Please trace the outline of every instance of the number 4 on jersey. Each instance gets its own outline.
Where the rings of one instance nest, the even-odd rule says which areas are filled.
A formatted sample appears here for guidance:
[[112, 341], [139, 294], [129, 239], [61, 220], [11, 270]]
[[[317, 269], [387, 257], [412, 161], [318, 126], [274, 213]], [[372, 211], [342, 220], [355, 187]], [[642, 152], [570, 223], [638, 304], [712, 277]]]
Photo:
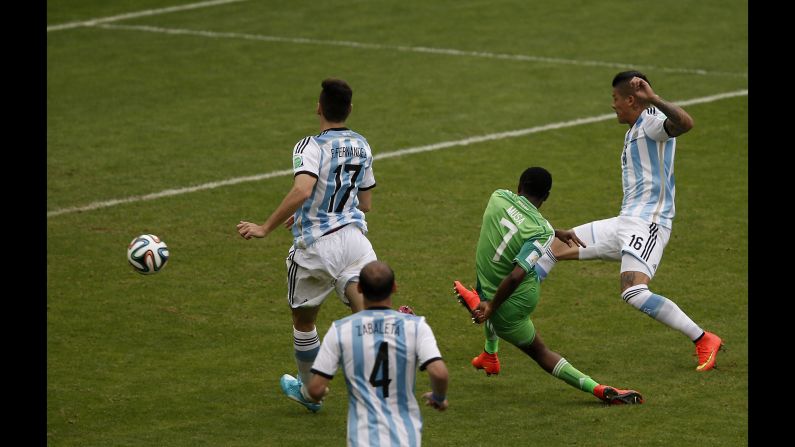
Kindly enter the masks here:
[[[389, 346], [387, 342], [382, 341], [379, 346], [374, 365], [369, 378], [369, 383], [374, 387], [381, 387], [384, 399], [389, 397], [389, 385], [391, 381], [389, 377], [389, 355], [388, 350]], [[381, 374], [381, 378], [378, 380], [378, 373], [380, 369]]]

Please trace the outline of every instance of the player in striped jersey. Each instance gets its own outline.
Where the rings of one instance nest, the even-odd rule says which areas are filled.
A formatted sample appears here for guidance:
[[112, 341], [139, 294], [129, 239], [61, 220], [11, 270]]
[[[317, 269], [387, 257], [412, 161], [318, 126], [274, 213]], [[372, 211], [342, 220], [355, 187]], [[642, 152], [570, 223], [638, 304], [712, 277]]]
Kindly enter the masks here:
[[388, 265], [379, 261], [372, 261], [361, 270], [358, 286], [364, 296], [365, 310], [334, 322], [324, 337], [319, 353], [312, 368], [313, 375], [309, 383], [308, 396], [318, 402], [327, 394], [327, 386], [341, 365], [347, 386], [349, 398], [347, 429], [347, 442], [349, 446], [421, 446], [422, 417], [414, 394], [416, 370], [426, 370], [430, 378], [431, 391], [423, 395], [426, 404], [442, 412], [449, 406], [446, 396], [448, 381], [448, 372], [437, 345], [433, 332], [423, 317], [398, 312], [391, 309], [392, 304], [391, 295], [396, 289], [394, 273]]
[[664, 100], [653, 91], [645, 75], [635, 70], [617, 73], [612, 82], [613, 108], [620, 123], [629, 125], [629, 129], [625, 135], [621, 157], [623, 192], [623, 199], [619, 216], [592, 222], [575, 227], [574, 232], [588, 244], [588, 248], [570, 247], [558, 242], [554, 242], [535, 266], [541, 279], [545, 278], [558, 260], [601, 260], [620, 261], [621, 294], [624, 301], [658, 321], [681, 332], [694, 342], [698, 359], [697, 372], [708, 371], [715, 366], [717, 354], [722, 345], [722, 339], [715, 334], [702, 329], [670, 299], [650, 291], [648, 284], [655, 274], [670, 236], [675, 210], [674, 156], [676, 145], [676, 137], [689, 131], [693, 126], [693, 119], [681, 107]]
[[483, 323], [486, 340], [483, 352], [472, 360], [472, 365], [490, 375], [500, 373], [500, 363], [497, 355], [500, 337], [524, 352], [547, 372], [576, 388], [592, 394], [608, 404], [643, 404], [643, 397], [635, 390], [623, 390], [600, 384], [578, 370], [558, 353], [549, 349], [542, 340], [530, 318], [540, 298], [540, 282], [534, 268], [535, 263], [555, 238], [565, 244], [582, 245], [582, 241], [570, 230], [555, 230], [539, 212], [539, 208], [548, 197], [552, 184], [551, 174], [542, 167], [532, 167], [525, 170], [519, 179], [518, 194], [502, 189], [492, 193], [483, 216], [476, 254], [477, 290], [468, 290], [458, 281], [454, 281], [454, 291], [477, 323]]
[[286, 395], [316, 413], [321, 405], [303, 399], [300, 389], [310, 376], [310, 369], [319, 349], [320, 345], [315, 323], [320, 305], [334, 289], [342, 302], [356, 312], [363, 308], [363, 298], [357, 288], [358, 274], [363, 266], [377, 257], [366, 235], [367, 227], [364, 214], [371, 208], [371, 189], [376, 186], [372, 168], [373, 158], [369, 145], [364, 137], [346, 127], [345, 122], [352, 109], [352, 91], [346, 81], [330, 78], [323, 81], [316, 112], [320, 122], [319, 135], [305, 137], [296, 144], [291, 155], [294, 172], [294, 185], [263, 225], [242, 221], [237, 226], [239, 234], [246, 239], [265, 237], [282, 223], [292, 229], [293, 241], [286, 260], [288, 289], [287, 298], [292, 311], [294, 347], [298, 373], [297, 378], [285, 373], [279, 382]]

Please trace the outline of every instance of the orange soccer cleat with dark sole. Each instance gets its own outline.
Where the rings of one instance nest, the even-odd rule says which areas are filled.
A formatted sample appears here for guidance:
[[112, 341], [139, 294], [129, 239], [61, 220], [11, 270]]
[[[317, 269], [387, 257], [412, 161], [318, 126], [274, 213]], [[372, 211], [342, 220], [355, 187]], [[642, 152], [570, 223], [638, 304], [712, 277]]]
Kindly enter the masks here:
[[642, 404], [644, 400], [641, 394], [634, 390], [624, 390], [604, 385], [597, 385], [593, 392], [594, 395], [603, 401], [611, 405], [632, 404]]

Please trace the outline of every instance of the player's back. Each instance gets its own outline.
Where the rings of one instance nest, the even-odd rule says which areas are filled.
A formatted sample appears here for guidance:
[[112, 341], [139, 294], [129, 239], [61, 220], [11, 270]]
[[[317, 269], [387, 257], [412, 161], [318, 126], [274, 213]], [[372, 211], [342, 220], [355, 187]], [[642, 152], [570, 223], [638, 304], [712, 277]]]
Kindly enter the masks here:
[[414, 394], [415, 375], [420, 361], [427, 361], [426, 357], [439, 356], [435, 342], [426, 343], [430, 330], [422, 317], [405, 314], [386, 308], [364, 310], [335, 322], [333, 326], [341, 348], [340, 364], [343, 368], [349, 395], [348, 428], [349, 445], [418, 445], [422, 426], [419, 407]]
[[372, 188], [375, 184], [372, 168], [373, 157], [369, 145], [363, 136], [347, 128], [336, 128], [326, 130], [315, 136], [304, 137], [295, 147], [293, 153], [293, 165], [295, 174], [305, 173], [316, 178], [317, 182], [310, 196], [295, 214], [295, 222], [292, 229], [295, 245], [302, 248], [310, 245], [318, 238], [332, 230], [347, 224], [354, 224], [366, 232], [367, 228], [364, 213], [358, 209], [358, 192]]
[[[478, 281], [478, 291], [485, 297], [492, 299], [500, 283], [514, 268], [517, 262], [533, 264], [551, 242], [554, 234], [554, 229], [527, 198], [507, 190], [501, 189], [495, 191], [491, 196], [484, 212], [476, 253], [476, 266]], [[536, 275], [535, 270], [530, 267], [525, 280], [513, 294], [520, 294], [529, 288]]]

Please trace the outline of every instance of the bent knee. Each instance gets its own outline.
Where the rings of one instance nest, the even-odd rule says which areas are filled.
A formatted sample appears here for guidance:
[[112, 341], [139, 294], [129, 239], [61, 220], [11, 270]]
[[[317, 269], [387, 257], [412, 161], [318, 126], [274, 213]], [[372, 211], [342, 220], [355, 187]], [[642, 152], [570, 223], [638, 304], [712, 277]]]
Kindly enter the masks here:
[[632, 271], [627, 271], [625, 272], [621, 272], [620, 278], [621, 284], [621, 295], [629, 288], [641, 284], [648, 284], [650, 280], [648, 276], [640, 272]]

